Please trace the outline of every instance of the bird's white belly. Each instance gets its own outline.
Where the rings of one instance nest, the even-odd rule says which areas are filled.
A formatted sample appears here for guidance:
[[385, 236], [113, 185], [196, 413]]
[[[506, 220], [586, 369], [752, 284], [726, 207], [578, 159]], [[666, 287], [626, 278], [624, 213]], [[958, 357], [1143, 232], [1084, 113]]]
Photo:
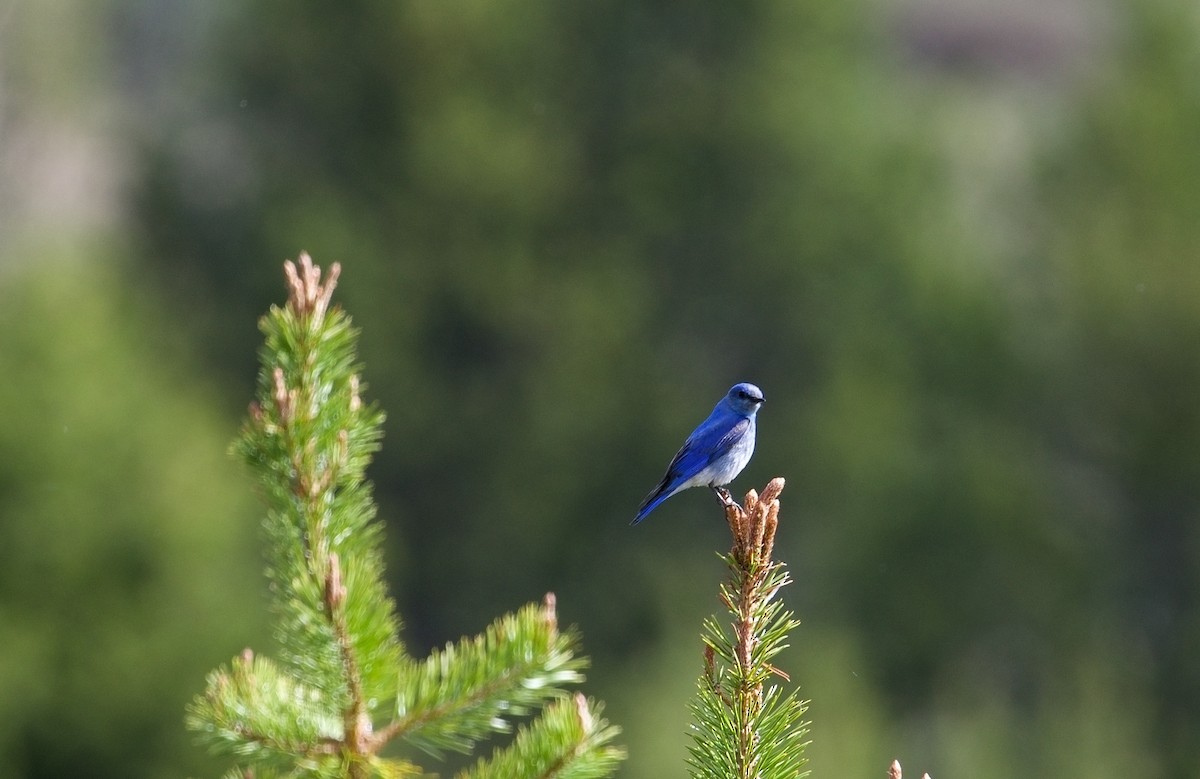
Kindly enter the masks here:
[[674, 492], [691, 487], [708, 486], [723, 486], [729, 484], [747, 465], [753, 454], [755, 443], [755, 426], [752, 427], [734, 444], [726, 455], [710, 464], [677, 488]]

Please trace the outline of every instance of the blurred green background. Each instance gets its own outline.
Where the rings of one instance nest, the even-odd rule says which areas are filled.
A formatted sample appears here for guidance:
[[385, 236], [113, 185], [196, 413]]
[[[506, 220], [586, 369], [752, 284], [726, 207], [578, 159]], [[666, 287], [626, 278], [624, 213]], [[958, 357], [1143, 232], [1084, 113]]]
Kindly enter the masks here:
[[778, 553], [797, 578], [785, 597], [804, 621], [782, 663], [811, 702], [814, 777], [880, 777], [893, 757], [938, 779], [961, 777], [1200, 777], [1200, 17], [1192, 0], [858, 0], [411, 2], [12, 0], [0, 3], [0, 658], [0, 777], [206, 777], [219, 771], [182, 732], [183, 707], [210, 669], [248, 645], [270, 650], [253, 484], [225, 452], [254, 386], [257, 316], [284, 297], [280, 263], [302, 250], [345, 267], [337, 297], [360, 325], [369, 392], [388, 412], [384, 448], [373, 469], [388, 540], [387, 564], [411, 649], [422, 653], [552, 590], [595, 663], [586, 686], [625, 731], [627, 779], [684, 776], [686, 701], [700, 668], [699, 621], [714, 610], [727, 533], [713, 499], [699, 490], [676, 496], [636, 530], [626, 524], [685, 435], [735, 380], [764, 387], [758, 451], [735, 491], [787, 477]]

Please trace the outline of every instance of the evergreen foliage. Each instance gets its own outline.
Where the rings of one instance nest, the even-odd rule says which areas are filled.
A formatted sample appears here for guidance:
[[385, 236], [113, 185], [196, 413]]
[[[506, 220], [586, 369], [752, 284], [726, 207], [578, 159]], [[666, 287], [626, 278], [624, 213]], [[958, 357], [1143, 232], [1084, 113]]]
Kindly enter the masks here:
[[399, 619], [385, 590], [379, 529], [365, 469], [380, 440], [381, 410], [362, 401], [355, 352], [356, 333], [344, 311], [329, 306], [340, 268], [335, 264], [322, 282], [320, 270], [303, 254], [298, 265], [285, 263], [290, 293], [286, 308], [274, 307], [260, 325], [266, 337], [257, 397], [235, 449], [259, 475], [268, 507], [265, 523], [270, 581], [280, 658], [276, 662], [250, 651], [209, 675], [206, 692], [192, 703], [188, 723], [214, 751], [237, 756], [259, 777], [395, 777], [422, 773], [417, 764], [380, 755], [387, 744], [400, 738], [438, 758], [444, 750], [468, 753], [479, 740], [511, 728], [512, 719], [546, 707], [541, 717], [522, 728], [510, 746], [481, 761], [466, 775], [474, 777], [600, 777], [612, 772], [624, 754], [610, 745], [618, 730], [599, 717], [600, 706], [581, 697], [565, 698], [564, 686], [580, 682], [585, 659], [576, 655], [577, 636], [558, 630], [553, 596], [498, 620], [480, 636], [450, 645], [421, 662], [408, 657], [398, 637]]
[[713, 616], [704, 623], [705, 664], [691, 708], [694, 719], [689, 764], [696, 779], [795, 779], [806, 775], [804, 754], [808, 725], [803, 718], [806, 708], [795, 689], [785, 692], [771, 677], [789, 678], [771, 662], [788, 644], [788, 633], [800, 623], [776, 596], [791, 580], [783, 564], [771, 560], [784, 479], [776, 478], [768, 484], [760, 498], [752, 489], [746, 496], [744, 508], [735, 504], [725, 509], [733, 537], [732, 551], [721, 556], [729, 567], [730, 579], [720, 585], [720, 598], [733, 620], [728, 630]]

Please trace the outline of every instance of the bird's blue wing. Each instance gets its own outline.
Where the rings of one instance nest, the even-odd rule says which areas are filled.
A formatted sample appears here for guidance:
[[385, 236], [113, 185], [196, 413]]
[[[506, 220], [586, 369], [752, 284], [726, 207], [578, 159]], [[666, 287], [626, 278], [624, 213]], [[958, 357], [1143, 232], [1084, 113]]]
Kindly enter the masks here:
[[693, 431], [670, 463], [660, 483], [644, 500], [632, 524], [637, 524], [656, 507], [673, 494], [676, 489], [716, 460], [728, 453], [733, 444], [747, 432], [751, 423], [749, 419], [727, 412], [715, 411], [708, 419]]
[[668, 468], [668, 474], [678, 473], [681, 477], [680, 482], [685, 481], [728, 453], [735, 442], [745, 434], [751, 425], [750, 420], [744, 417], [731, 415], [714, 420], [711, 426], [707, 422], [696, 429], [680, 450]]
[[753, 423], [749, 418], [740, 417], [725, 433], [713, 447], [709, 462], [710, 463], [728, 454], [731, 449], [749, 430]]

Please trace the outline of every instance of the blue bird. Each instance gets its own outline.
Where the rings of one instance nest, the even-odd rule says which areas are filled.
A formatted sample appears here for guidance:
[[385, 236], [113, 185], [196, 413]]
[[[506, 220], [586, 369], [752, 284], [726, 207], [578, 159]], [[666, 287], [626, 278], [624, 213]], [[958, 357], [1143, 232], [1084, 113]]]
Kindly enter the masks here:
[[670, 464], [660, 483], [644, 500], [631, 524], [638, 524], [661, 503], [681, 490], [698, 486], [709, 486], [725, 506], [734, 504], [725, 486], [741, 472], [751, 459], [755, 445], [756, 415], [765, 399], [761, 390], [753, 384], [740, 383], [733, 386], [708, 417], [689, 436]]

